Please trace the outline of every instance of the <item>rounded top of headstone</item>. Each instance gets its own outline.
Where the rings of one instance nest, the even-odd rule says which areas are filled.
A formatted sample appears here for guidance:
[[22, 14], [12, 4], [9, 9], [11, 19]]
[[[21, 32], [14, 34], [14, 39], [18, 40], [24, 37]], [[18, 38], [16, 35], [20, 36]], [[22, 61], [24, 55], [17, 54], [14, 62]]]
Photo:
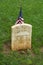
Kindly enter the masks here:
[[26, 26], [33, 27], [31, 26], [33, 25], [24, 23], [22, 24], [13, 25], [11, 28], [17, 27], [20, 26]]

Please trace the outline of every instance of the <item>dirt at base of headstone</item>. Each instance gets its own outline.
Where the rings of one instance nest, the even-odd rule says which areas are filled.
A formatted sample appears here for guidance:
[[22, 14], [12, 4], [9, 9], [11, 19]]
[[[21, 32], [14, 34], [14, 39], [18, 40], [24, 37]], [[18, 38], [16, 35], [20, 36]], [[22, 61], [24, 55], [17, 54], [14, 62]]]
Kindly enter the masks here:
[[10, 53], [11, 49], [11, 41], [6, 41], [5, 43], [4, 41], [3, 49], [3, 53], [8, 54]]
[[[4, 41], [3, 50], [4, 55], [5, 54], [9, 54], [10, 52], [11, 50], [12, 52], [11, 48], [11, 41], [6, 41], [5, 43]], [[18, 54], [31, 54], [32, 56], [36, 56], [35, 55], [32, 50], [26, 49], [23, 49], [16, 51], [20, 53]]]
[[[6, 41], [5, 43], [4, 41], [3, 50], [4, 55], [5, 54], [9, 54], [12, 49], [11, 48], [11, 41]], [[17, 52], [19, 52], [21, 54], [27, 54], [27, 49], [20, 49], [22, 50], [17, 50]]]
[[41, 47], [40, 50], [40, 52], [43, 52], [43, 47]]

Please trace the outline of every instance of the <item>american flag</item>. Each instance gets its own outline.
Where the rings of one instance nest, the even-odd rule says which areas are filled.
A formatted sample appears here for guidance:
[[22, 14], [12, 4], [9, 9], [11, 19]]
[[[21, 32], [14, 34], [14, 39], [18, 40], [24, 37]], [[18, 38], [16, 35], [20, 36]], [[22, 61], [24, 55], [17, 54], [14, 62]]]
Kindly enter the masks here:
[[18, 18], [15, 24], [20, 24], [24, 23], [24, 20], [22, 14], [22, 7], [20, 7], [20, 10]]

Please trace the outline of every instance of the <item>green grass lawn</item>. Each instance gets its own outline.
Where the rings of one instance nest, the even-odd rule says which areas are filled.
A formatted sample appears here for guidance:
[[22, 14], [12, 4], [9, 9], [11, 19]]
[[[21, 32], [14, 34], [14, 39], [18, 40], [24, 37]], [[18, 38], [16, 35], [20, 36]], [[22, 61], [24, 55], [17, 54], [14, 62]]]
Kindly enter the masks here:
[[21, 0], [16, 1], [18, 0], [0, 0], [0, 65], [43, 65], [43, 0], [22, 0], [21, 3], [22, 3], [23, 15], [25, 23], [33, 24], [32, 25], [33, 29], [32, 27], [32, 53], [31, 50], [29, 54], [29, 50], [27, 53], [23, 54], [20, 54], [17, 50], [16, 52], [10, 51], [10, 53], [8, 54], [4, 54], [2, 50], [3, 50], [3, 48], [4, 42], [9, 41], [11, 38], [11, 26], [15, 24], [17, 18], [19, 13], [20, 1]]

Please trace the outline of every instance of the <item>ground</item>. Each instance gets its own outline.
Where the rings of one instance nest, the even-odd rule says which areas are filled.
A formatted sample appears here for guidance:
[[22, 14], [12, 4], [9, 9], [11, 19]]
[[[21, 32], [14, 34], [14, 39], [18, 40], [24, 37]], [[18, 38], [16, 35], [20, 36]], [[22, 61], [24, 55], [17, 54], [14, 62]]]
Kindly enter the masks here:
[[27, 1], [23, 0], [21, 1], [22, 5], [23, 14], [24, 22], [32, 25], [32, 47], [30, 51], [28, 48], [26, 52], [26, 50], [22, 51], [24, 50], [20, 51], [12, 51], [11, 48], [11, 40], [10, 42], [11, 38], [11, 26], [14, 25], [17, 19], [19, 12], [20, 4], [20, 0], [16, 1], [18, 0], [0, 0], [0, 65], [43, 65], [43, 0], [25, 0]]

